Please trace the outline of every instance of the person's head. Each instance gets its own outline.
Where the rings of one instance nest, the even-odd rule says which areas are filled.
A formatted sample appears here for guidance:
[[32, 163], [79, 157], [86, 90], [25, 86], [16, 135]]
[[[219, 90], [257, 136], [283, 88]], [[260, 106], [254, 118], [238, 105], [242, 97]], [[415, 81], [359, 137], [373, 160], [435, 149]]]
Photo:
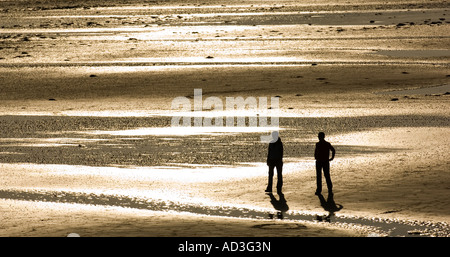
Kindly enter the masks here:
[[323, 132], [319, 132], [318, 135], [319, 140], [322, 141], [325, 139], [325, 133]]
[[273, 143], [277, 141], [279, 137], [279, 132], [277, 131], [273, 131], [272, 134], [272, 141], [271, 139], [270, 143]]

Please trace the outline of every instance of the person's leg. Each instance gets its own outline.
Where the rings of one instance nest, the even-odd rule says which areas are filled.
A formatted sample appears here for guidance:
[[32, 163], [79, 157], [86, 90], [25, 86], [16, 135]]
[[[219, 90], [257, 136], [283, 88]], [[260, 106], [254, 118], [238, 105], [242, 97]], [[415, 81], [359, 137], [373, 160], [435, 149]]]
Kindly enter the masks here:
[[322, 166], [321, 162], [317, 161], [316, 162], [316, 179], [317, 185], [316, 190], [316, 194], [320, 194], [322, 190], [322, 173], [321, 175]]
[[268, 183], [267, 187], [265, 191], [268, 192], [272, 192], [273, 177], [274, 173], [274, 167], [276, 167], [272, 164], [269, 164], [269, 170], [268, 179]]
[[332, 187], [333, 187], [330, 175], [330, 169], [329, 162], [325, 162], [323, 166], [323, 170], [327, 185], [328, 191], [330, 194], [332, 191]]
[[282, 168], [283, 164], [281, 160], [280, 162], [278, 162], [276, 166], [277, 172], [277, 193], [281, 193], [282, 191], [283, 181]]

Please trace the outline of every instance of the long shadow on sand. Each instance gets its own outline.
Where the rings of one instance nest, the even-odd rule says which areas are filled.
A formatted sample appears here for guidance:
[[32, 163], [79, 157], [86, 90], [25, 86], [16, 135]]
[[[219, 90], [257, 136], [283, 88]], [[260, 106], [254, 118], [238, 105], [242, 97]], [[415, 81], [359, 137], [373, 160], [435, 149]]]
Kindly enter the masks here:
[[334, 195], [333, 193], [329, 193], [327, 198], [326, 200], [322, 194], [318, 194], [318, 197], [320, 201], [321, 206], [325, 209], [324, 210], [328, 212], [328, 215], [321, 216], [317, 215], [317, 220], [320, 221], [324, 221], [331, 222], [331, 221], [335, 216], [335, 212], [341, 211], [340, 210], [344, 207], [340, 204], [336, 204], [334, 200]]
[[[284, 194], [280, 194], [278, 200], [272, 193], [268, 193], [270, 194], [266, 194], [270, 197], [270, 202], [274, 208], [277, 212], [277, 217], [278, 219], [282, 219], [284, 218], [284, 214], [289, 210], [289, 207], [285, 198]], [[269, 218], [271, 219], [275, 218], [273, 214], [271, 213], [269, 213]]]

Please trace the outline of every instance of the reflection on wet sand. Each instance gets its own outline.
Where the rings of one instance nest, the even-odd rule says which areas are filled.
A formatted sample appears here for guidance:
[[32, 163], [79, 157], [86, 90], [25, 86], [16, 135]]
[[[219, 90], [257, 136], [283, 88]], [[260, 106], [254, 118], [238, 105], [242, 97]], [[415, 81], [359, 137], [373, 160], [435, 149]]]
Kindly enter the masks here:
[[[284, 217], [284, 215], [289, 209], [289, 207], [285, 198], [284, 194], [279, 194], [279, 199], [277, 199], [272, 193], [268, 193], [270, 194], [266, 194], [270, 197], [270, 202], [275, 210], [277, 211], [276, 218], [281, 219], [285, 218]], [[275, 214], [269, 213], [269, 218], [271, 219], [275, 218], [274, 215]]]
[[324, 210], [328, 212], [328, 215], [322, 216], [317, 215], [317, 219], [318, 221], [322, 221], [331, 222], [331, 221], [334, 217], [336, 212], [340, 211], [343, 207], [341, 204], [336, 204], [334, 200], [334, 194], [332, 193], [328, 193], [328, 196], [326, 200], [321, 193], [317, 195], [320, 201], [321, 206], [325, 209]]

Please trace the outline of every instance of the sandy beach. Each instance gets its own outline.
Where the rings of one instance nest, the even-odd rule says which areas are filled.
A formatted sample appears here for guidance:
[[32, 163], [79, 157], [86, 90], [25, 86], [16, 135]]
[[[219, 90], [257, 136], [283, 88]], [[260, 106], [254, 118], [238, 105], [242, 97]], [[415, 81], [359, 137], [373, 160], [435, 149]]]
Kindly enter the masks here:
[[[295, 1], [137, 1], [75, 1], [0, 1], [0, 237], [63, 237], [75, 232], [83, 237], [180, 237], [279, 236], [283, 237], [450, 236], [450, 137], [449, 4], [441, 1], [359, 1], [319, 0], [302, 3]], [[181, 96], [192, 104], [192, 111], [182, 114], [202, 117], [245, 116], [247, 112], [207, 108], [196, 112], [194, 89], [201, 89], [203, 100], [213, 96], [224, 103], [230, 97], [277, 99], [280, 135], [284, 145], [283, 196], [265, 194], [268, 168], [266, 162], [268, 144], [260, 141], [260, 136], [270, 134], [272, 127], [171, 127], [171, 121], [182, 112], [172, 109], [173, 100]], [[326, 139], [336, 148], [336, 158], [331, 163], [331, 176], [335, 193], [329, 196], [325, 185], [321, 196], [314, 195], [316, 185], [314, 148], [319, 130], [326, 132]]]

